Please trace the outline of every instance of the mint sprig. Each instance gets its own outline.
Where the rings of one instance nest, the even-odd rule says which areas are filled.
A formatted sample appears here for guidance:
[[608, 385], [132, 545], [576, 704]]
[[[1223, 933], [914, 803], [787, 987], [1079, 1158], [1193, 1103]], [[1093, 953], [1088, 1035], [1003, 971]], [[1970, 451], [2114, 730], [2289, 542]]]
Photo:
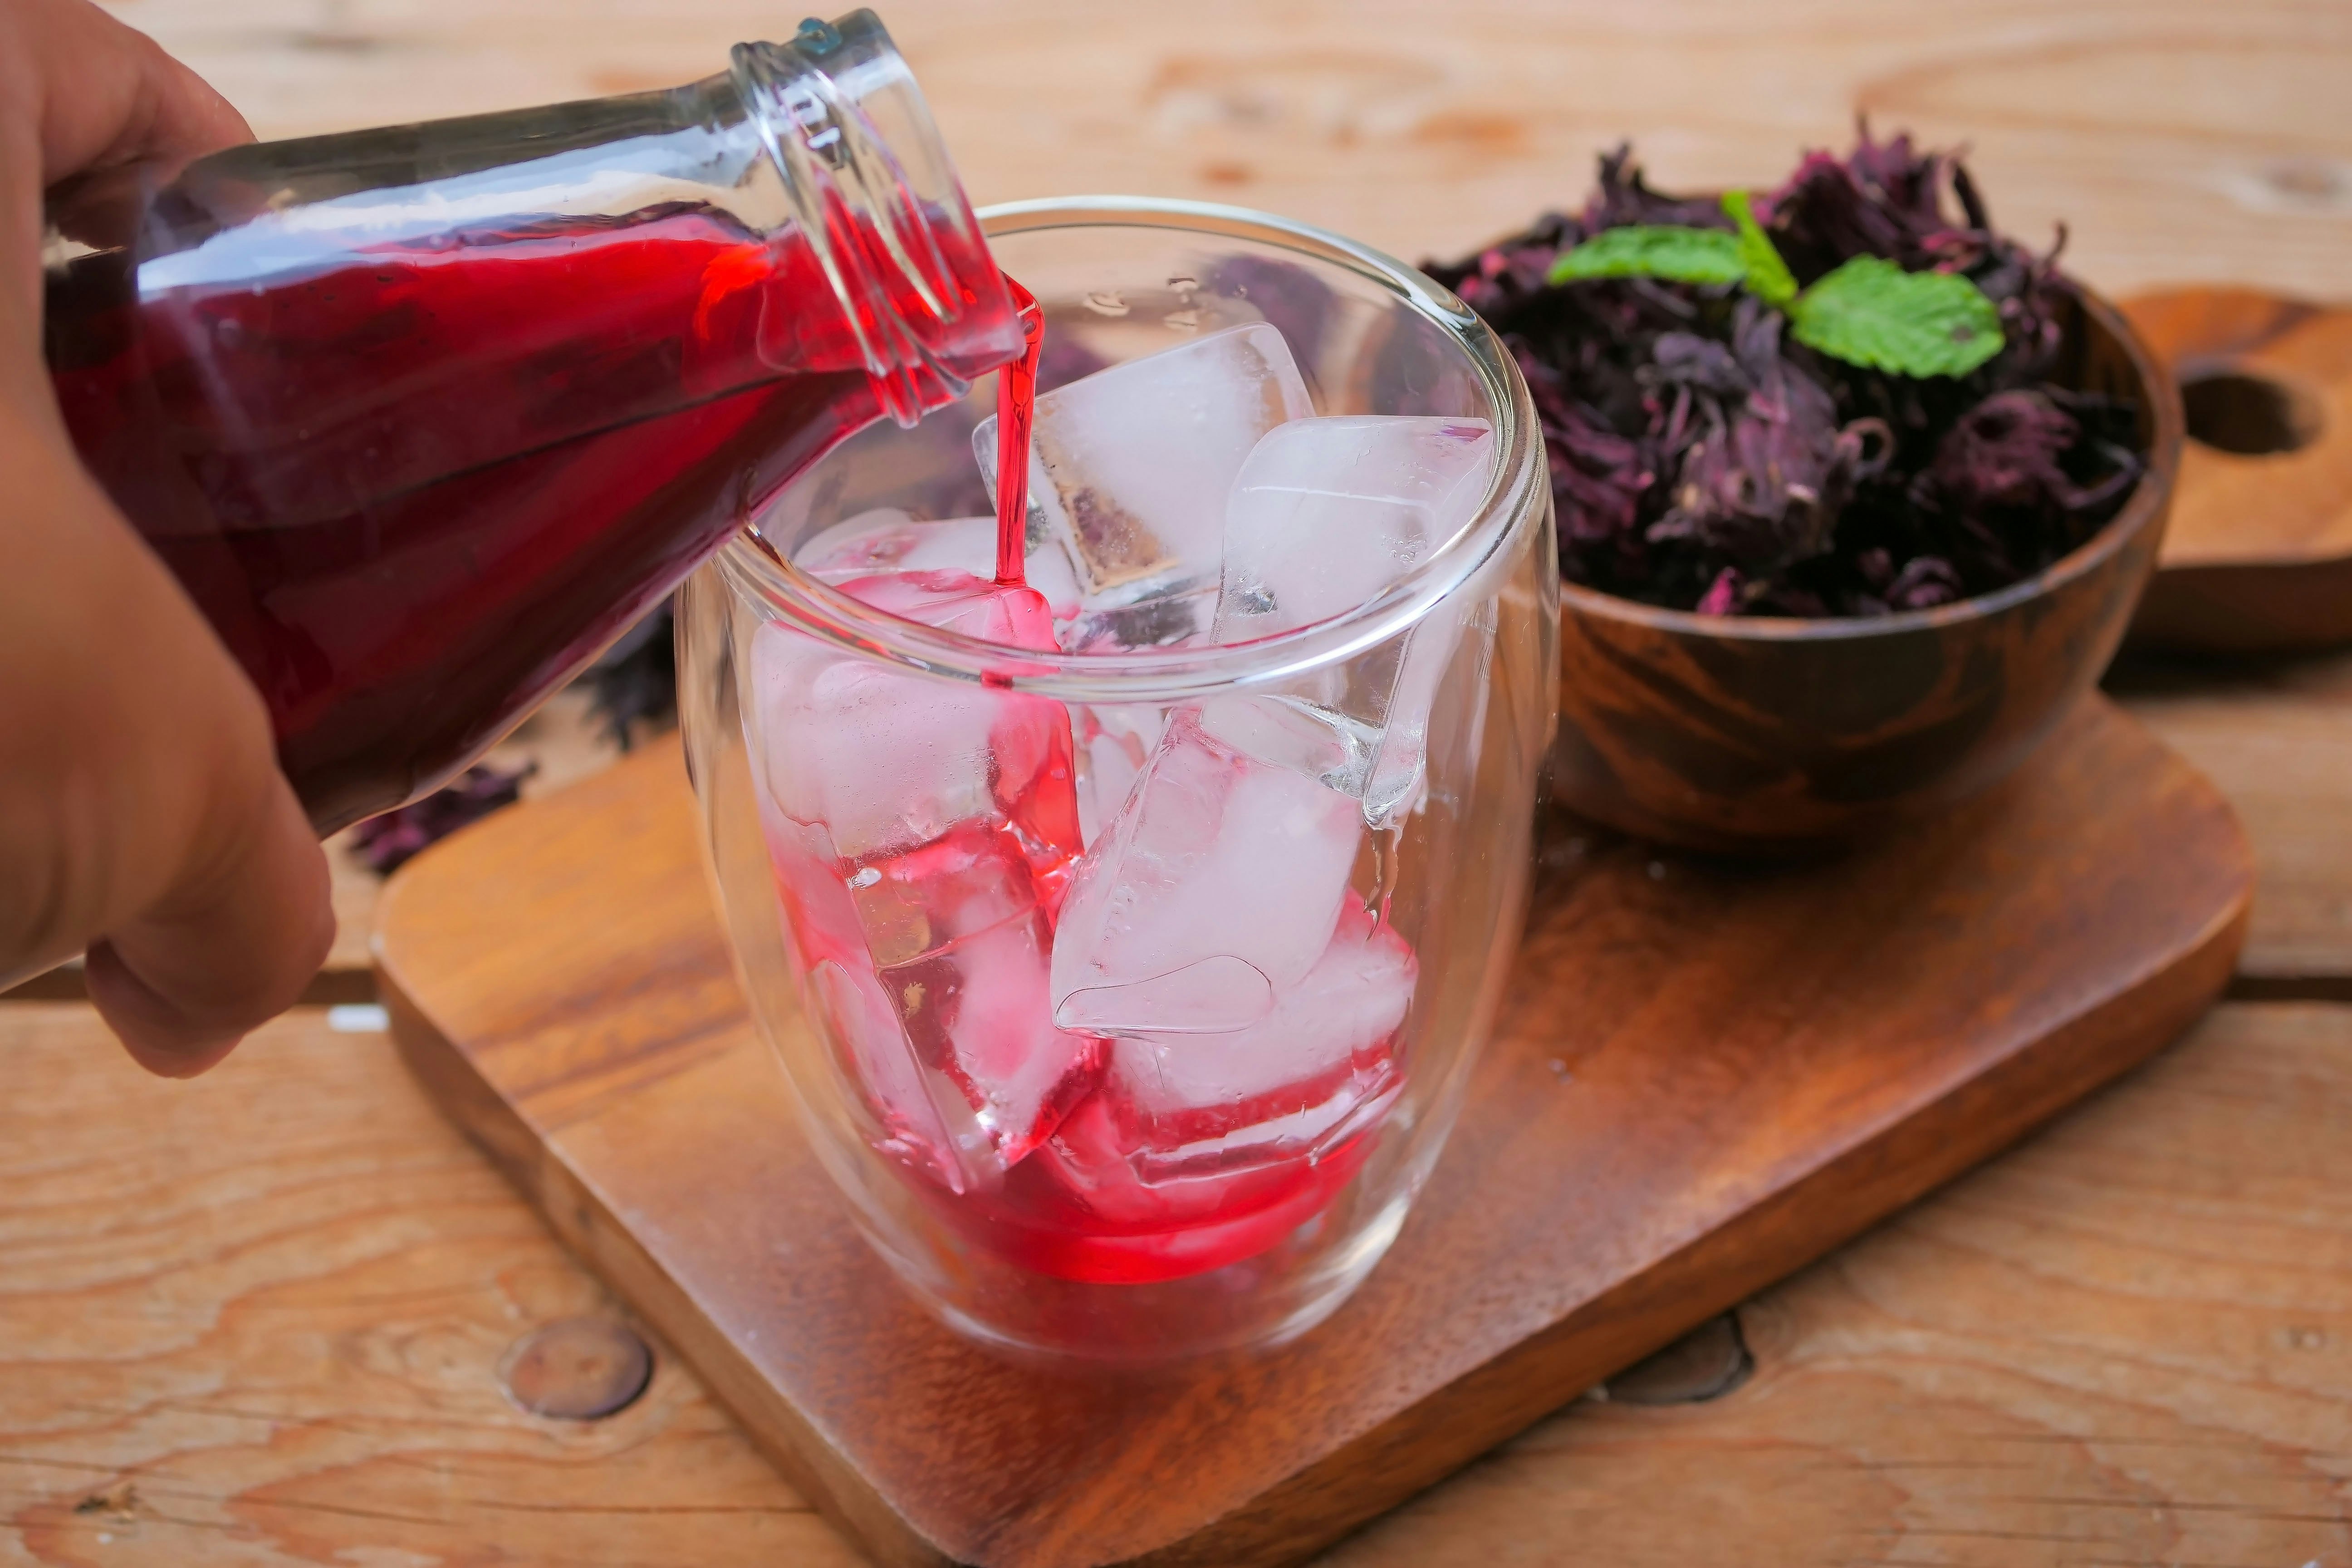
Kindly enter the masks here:
[[1997, 308], [1971, 280], [1958, 275], [1936, 272], [1909, 273], [1889, 261], [1867, 256], [1853, 258], [1818, 280], [1790, 307], [1794, 337], [1818, 352], [1853, 364], [1909, 376], [1963, 375], [1985, 363], [2000, 350], [2004, 339]]
[[1913, 377], [1962, 376], [1998, 354], [2004, 342], [1997, 307], [1971, 280], [1953, 273], [1910, 272], [1875, 257], [1853, 257], [1802, 290], [1752, 211], [1749, 193], [1731, 190], [1721, 201], [1738, 233], [1678, 226], [1630, 226], [1606, 230], [1557, 258], [1547, 277], [1554, 284], [1597, 278], [1650, 277], [1696, 284], [1739, 283], [1764, 303], [1787, 314], [1796, 340], [1830, 357], [1860, 366]]
[[1748, 262], [1738, 239], [1720, 231], [1681, 226], [1633, 225], [1608, 229], [1558, 258], [1549, 276], [1551, 282], [1607, 278], [1649, 277], [1692, 284], [1717, 285], [1740, 282], [1748, 275]]
[[1722, 208], [1738, 225], [1738, 243], [1746, 268], [1744, 281], [1748, 289], [1768, 305], [1786, 311], [1800, 296], [1798, 282], [1753, 214], [1751, 198], [1746, 191], [1727, 191], [1721, 198]]

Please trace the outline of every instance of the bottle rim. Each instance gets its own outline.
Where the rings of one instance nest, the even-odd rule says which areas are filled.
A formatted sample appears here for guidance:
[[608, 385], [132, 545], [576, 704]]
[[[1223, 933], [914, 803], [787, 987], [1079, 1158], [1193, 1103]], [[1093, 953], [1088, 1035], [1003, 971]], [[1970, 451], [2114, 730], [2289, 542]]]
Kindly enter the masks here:
[[990, 238], [1070, 227], [1154, 228], [1251, 241], [1354, 272], [1382, 286], [1402, 305], [1447, 333], [1477, 379], [1496, 438], [1496, 458], [1477, 512], [1448, 542], [1374, 597], [1323, 622], [1246, 642], [1082, 654], [1018, 650], [907, 620], [870, 607], [781, 560], [750, 527], [722, 549], [713, 563], [733, 595], [755, 603], [769, 617], [876, 660], [929, 674], [1081, 703], [1171, 702], [1280, 682], [1343, 661], [1399, 637], [1449, 599], [1496, 585], [1494, 575], [1548, 513], [1549, 495], [1535, 410], [1518, 367], [1488, 327], [1448, 289], [1395, 258], [1318, 227], [1238, 206], [1160, 198], [1093, 195], [1006, 204], [981, 209], [976, 216]]
[[[921, 91], [884, 25], [869, 9], [857, 9], [829, 22], [809, 17], [788, 42], [737, 43], [727, 75], [781, 186], [796, 236], [827, 282], [882, 410], [904, 427], [917, 424], [928, 405], [926, 382], [960, 396], [969, 386], [934, 350], [934, 340], [966, 314], [965, 287], [950, 255], [985, 257], [985, 243]], [[1010, 304], [999, 300], [993, 315], [1011, 320]], [[875, 121], [884, 111], [898, 140]]]

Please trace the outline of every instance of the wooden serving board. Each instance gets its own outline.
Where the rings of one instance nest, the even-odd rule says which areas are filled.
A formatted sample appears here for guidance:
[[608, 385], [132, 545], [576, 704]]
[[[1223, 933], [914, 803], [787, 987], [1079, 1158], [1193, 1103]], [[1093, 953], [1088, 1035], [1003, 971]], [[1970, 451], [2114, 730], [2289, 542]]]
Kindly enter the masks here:
[[2146, 294], [2124, 302], [2124, 312], [2182, 384], [2189, 434], [2158, 571], [2135, 616], [2132, 639], [2139, 645], [2223, 652], [2294, 651], [2352, 643], [2352, 309], [2312, 303], [2245, 289], [2199, 287]]
[[695, 813], [674, 751], [650, 755], [494, 818], [422, 857], [394, 880], [383, 904], [377, 956], [396, 1035], [416, 1074], [578, 1249], [695, 1365], [775, 1462], [880, 1562], [1079, 1568], [1115, 1563], [1246, 1564], [1294, 1563], [1639, 1358], [1983, 1159], [2174, 1037], [2221, 991], [2243, 934], [2253, 874], [2231, 809], [2206, 782], [2103, 700], [2090, 699], [2011, 782], [1929, 828], [1829, 864], [1766, 872], [1666, 857], [1556, 818], [1513, 991], [1448, 1150], [1391, 1255], [1332, 1321], [1285, 1351], [1127, 1374], [1000, 1361], [928, 1320], [860, 1241], [800, 1135], [780, 1072], [747, 1024], [697, 858]]

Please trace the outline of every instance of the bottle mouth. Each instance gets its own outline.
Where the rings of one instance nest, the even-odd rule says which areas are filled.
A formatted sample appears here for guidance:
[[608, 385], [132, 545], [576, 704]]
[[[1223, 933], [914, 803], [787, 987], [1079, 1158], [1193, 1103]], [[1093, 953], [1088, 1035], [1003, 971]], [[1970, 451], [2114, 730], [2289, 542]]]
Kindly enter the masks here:
[[1250, 642], [1077, 654], [1014, 649], [913, 623], [872, 608], [789, 564], [750, 530], [722, 549], [716, 564], [733, 592], [761, 605], [771, 617], [878, 660], [932, 674], [1087, 704], [1181, 701], [1236, 688], [1273, 684], [1349, 659], [1402, 635], [1441, 604], [1466, 592], [1485, 593], [1548, 513], [1549, 490], [1534, 409], [1517, 367], [1488, 328], [1450, 291], [1401, 261], [1328, 231], [1246, 209], [1213, 204], [1119, 196], [1080, 196], [1003, 205], [981, 210], [977, 220], [991, 239], [1057, 229], [1155, 229], [1277, 251], [1375, 283], [1393, 309], [1409, 311], [1437, 329], [1471, 379], [1496, 437], [1496, 458], [1473, 520], [1381, 593], [1328, 620]]
[[[738, 43], [731, 54], [730, 78], [782, 185], [798, 243], [804, 245], [830, 286], [884, 411], [903, 426], [912, 426], [944, 389], [961, 396], [975, 367], [1003, 357], [989, 325], [1011, 315], [1003, 283], [916, 81], [877, 16], [860, 9], [829, 23], [811, 17], [787, 43]], [[988, 342], [963, 342], [976, 322]]]

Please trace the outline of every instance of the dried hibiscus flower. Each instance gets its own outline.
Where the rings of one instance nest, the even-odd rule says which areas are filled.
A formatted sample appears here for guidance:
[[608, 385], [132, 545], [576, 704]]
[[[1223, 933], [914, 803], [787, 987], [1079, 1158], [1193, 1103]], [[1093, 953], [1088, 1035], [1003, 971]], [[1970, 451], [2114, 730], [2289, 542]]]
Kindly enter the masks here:
[[1724, 615], [1873, 615], [1927, 607], [2003, 587], [2049, 564], [2087, 539], [2117, 510], [2142, 471], [2130, 405], [2053, 384], [2074, 293], [2053, 263], [1993, 231], [1967, 171], [1949, 154], [1917, 152], [1906, 135], [1876, 142], [1865, 129], [1847, 158], [1814, 153], [1769, 197], [1679, 198], [1652, 190], [1624, 147], [1601, 158], [1598, 188], [1580, 216], [1549, 215], [1526, 233], [1459, 264], [1429, 268], [1493, 324], [1527, 374], [1549, 448], [1565, 573], [1571, 580], [1650, 604]]
[[353, 830], [354, 847], [373, 870], [387, 876], [428, 846], [497, 810], [516, 803], [523, 782], [535, 771], [535, 764], [508, 773], [478, 763], [444, 789], [360, 824]]

